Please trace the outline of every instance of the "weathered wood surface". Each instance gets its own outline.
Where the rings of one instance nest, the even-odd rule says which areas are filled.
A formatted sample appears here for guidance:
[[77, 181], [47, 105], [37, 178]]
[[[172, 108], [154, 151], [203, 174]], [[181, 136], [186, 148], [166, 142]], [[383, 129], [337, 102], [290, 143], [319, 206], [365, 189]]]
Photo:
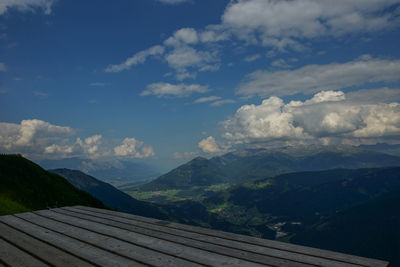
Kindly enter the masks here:
[[330, 266], [334, 267], [345, 266], [388, 266], [387, 262], [290, 244], [240, 235], [174, 223], [112, 211], [79, 206], [75, 206], [4, 216], [0, 217], [0, 266], [139, 266]]

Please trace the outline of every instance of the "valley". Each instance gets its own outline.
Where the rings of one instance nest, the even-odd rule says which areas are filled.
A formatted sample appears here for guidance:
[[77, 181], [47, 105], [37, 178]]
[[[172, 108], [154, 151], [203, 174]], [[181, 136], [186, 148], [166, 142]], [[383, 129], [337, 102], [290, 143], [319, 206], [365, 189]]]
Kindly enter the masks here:
[[[375, 258], [389, 259], [393, 262], [399, 261], [394, 251], [399, 250], [399, 238], [395, 238], [400, 220], [400, 215], [396, 212], [398, 193], [400, 189], [400, 157], [369, 150], [346, 146], [330, 147], [313, 146], [267, 150], [254, 150], [236, 151], [209, 159], [198, 157], [149, 182], [138, 182], [132, 181], [117, 188], [112, 185], [80, 171], [65, 168], [53, 169], [48, 172], [20, 156], [4, 156], [1, 160], [3, 165], [8, 167], [0, 175], [6, 188], [13, 188], [8, 177], [22, 176], [31, 177], [31, 172], [57, 180], [65, 178], [64, 183], [87, 192], [101, 204], [89, 203], [84, 199], [74, 202], [66, 199], [62, 201], [52, 196], [53, 204], [48, 199], [42, 204], [33, 206], [23, 198], [29, 194], [21, 189], [10, 195], [10, 189], [0, 191], [3, 214], [7, 214], [72, 203], [88, 205], [104, 205], [110, 208], [138, 215], [242, 234], [317, 247], [363, 256], [370, 256], [372, 250]], [[55, 186], [51, 184], [34, 187], [46, 191]], [[346, 239], [351, 236], [352, 246], [340, 246]], [[379, 233], [370, 236], [369, 240], [362, 239], [369, 231]], [[362, 225], [362, 221], [368, 222], [375, 220], [374, 224]], [[337, 239], [331, 243], [332, 235]], [[38, 185], [43, 182], [35, 181]]]

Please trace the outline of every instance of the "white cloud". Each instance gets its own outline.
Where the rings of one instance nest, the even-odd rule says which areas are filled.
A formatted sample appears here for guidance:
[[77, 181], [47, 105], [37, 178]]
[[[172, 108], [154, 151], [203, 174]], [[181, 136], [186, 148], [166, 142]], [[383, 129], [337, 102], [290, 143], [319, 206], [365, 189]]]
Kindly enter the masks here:
[[285, 60], [281, 58], [282, 59], [278, 59], [274, 61], [270, 64], [272, 67], [286, 69], [286, 68], [290, 68], [291, 67]]
[[285, 49], [285, 47], [294, 47], [299, 44], [296, 40], [308, 39], [323, 36], [341, 36], [354, 33], [369, 32], [388, 29], [399, 24], [399, 18], [388, 8], [400, 2], [397, 0], [372, 0], [368, 1], [348, 0], [325, 1], [313, 0], [280, 1], [266, 0], [235, 0], [230, 3], [226, 9], [222, 17], [222, 22], [224, 26], [232, 31], [237, 37], [252, 43], [260, 43], [269, 46], [274, 46], [280, 49]]
[[151, 146], [146, 145], [141, 141], [137, 140], [134, 138], [125, 138], [120, 146], [115, 147], [114, 150], [115, 155], [118, 156], [136, 158], [145, 158], [149, 157], [154, 156], [154, 152]]
[[193, 103], [199, 103], [210, 102], [221, 99], [221, 97], [217, 96], [210, 96], [208, 97], [204, 97], [196, 99]]
[[157, 0], [160, 2], [167, 4], [178, 4], [187, 2], [191, 2], [191, 0]]
[[21, 12], [32, 12], [36, 10], [34, 9], [42, 9], [46, 15], [51, 13], [51, 8], [55, 1], [53, 0], [2, 0], [0, 3], [0, 15], [5, 14], [8, 10], [12, 9], [16, 9]]
[[[231, 0], [222, 16], [220, 24], [213, 24], [200, 29], [188, 28], [182, 28], [176, 31], [161, 44], [140, 52], [120, 64], [110, 65], [106, 68], [106, 72], [118, 72], [129, 68], [134, 65], [144, 63], [149, 56], [165, 54], [163, 58], [175, 72], [175, 77], [179, 80], [195, 78], [199, 71], [217, 71], [220, 67], [220, 50], [226, 44], [235, 46], [239, 45], [233, 37], [251, 44], [272, 47], [267, 55], [272, 56], [290, 49], [297, 51], [309, 51], [307, 47], [311, 40], [327, 37], [342, 38], [350, 34], [360, 34], [394, 29], [400, 25], [400, 18], [397, 5], [400, 0], [371, 0], [367, 1], [357, 0], [328, 0], [324, 1], [316, 0], [284, 0], [280, 1], [272, 0]], [[271, 66], [278, 68], [290, 68], [289, 64], [282, 60], [273, 61]], [[158, 0], [169, 4], [184, 2], [183, 0]], [[258, 59], [260, 55], [253, 55], [244, 59], [249, 62]], [[269, 73], [260, 71], [253, 74], [255, 79]], [[312, 91], [336, 89], [325, 87]], [[228, 40], [232, 41], [224, 44]]]
[[195, 44], [199, 41], [198, 35], [196, 30], [192, 28], [181, 28], [174, 33], [173, 36], [169, 37], [164, 43], [165, 45], [174, 46], [178, 46], [182, 44], [182, 43], [189, 44]]
[[399, 102], [400, 100], [400, 88], [394, 88], [390, 89], [385, 87], [384, 88], [370, 89], [365, 89], [354, 92], [350, 92], [346, 94], [346, 99], [353, 102], [369, 104], [378, 103], [384, 103]]
[[223, 122], [225, 130], [224, 137], [229, 140], [235, 143], [246, 143], [261, 140], [272, 140], [287, 139], [291, 138], [300, 139], [307, 137], [302, 128], [294, 124], [293, 114], [283, 111], [284, 104], [282, 99], [275, 97], [271, 97], [263, 101], [261, 105], [245, 105], [239, 108], [233, 118]]
[[224, 104], [230, 104], [235, 103], [235, 100], [229, 99], [225, 99], [223, 100], [219, 100], [214, 102], [210, 104], [210, 106], [214, 106], [214, 107], [223, 105]]
[[109, 158], [113, 151], [115, 155], [133, 157], [148, 157], [154, 155], [152, 148], [144, 143], [133, 138], [124, 138], [122, 145], [116, 147], [111, 150], [109, 146], [103, 144], [109, 141], [103, 142], [103, 136], [98, 134], [82, 139], [79, 137], [72, 139], [76, 131], [70, 127], [64, 126], [57, 126], [41, 120], [34, 119], [32, 120], [23, 120], [20, 124], [0, 122], [0, 151], [3, 153], [19, 153], [34, 159], [43, 159], [50, 158], [54, 159], [74, 157], [78, 157], [94, 159], [103, 158]]
[[308, 65], [295, 70], [267, 71], [259, 70], [248, 75], [245, 81], [238, 88], [237, 93], [244, 95], [257, 95], [264, 96], [277, 95], [279, 96], [300, 93], [308, 94], [317, 92], [321, 90], [333, 90], [353, 86], [362, 85], [366, 83], [381, 82], [391, 82], [400, 80], [400, 60], [394, 60], [374, 58], [367, 56], [363, 56], [355, 60], [345, 63], [334, 63], [323, 65]]
[[205, 27], [205, 29], [199, 32], [198, 35], [202, 43], [208, 43], [219, 42], [228, 40], [231, 36], [231, 35], [223, 25], [209, 25]]
[[194, 93], [204, 93], [209, 91], [210, 90], [208, 86], [204, 86], [196, 84], [189, 84], [191, 85], [183, 84], [158, 83], [154, 83], [149, 85], [148, 85], [146, 90], [141, 93], [141, 96], [152, 95], [154, 95], [160, 98], [161, 97], [186, 97]]
[[207, 71], [215, 71], [219, 69], [218, 59], [217, 56], [217, 52], [205, 51], [199, 51], [187, 45], [183, 45], [175, 48], [165, 56], [165, 60], [168, 62], [169, 66], [176, 70], [178, 80], [182, 80], [187, 78], [191, 78], [195, 77], [195, 74], [190, 74], [189, 72], [190, 70]]
[[100, 145], [103, 143], [101, 142], [102, 136], [100, 135], [95, 135], [82, 140], [78, 137], [75, 142], [76, 143], [70, 144], [66, 144], [67, 140], [59, 144], [54, 143], [44, 148], [44, 153], [51, 157], [62, 158], [75, 156], [86, 157], [94, 159], [109, 154], [105, 151], [100, 151]]
[[248, 56], [244, 58], [244, 61], [248, 62], [252, 62], [260, 58], [261, 56], [260, 54], [256, 54], [254, 55]]
[[[360, 99], [369, 99], [369, 91], [361, 90], [353, 93], [347, 100], [344, 93], [339, 91], [324, 91], [314, 95], [314, 97], [306, 101], [292, 101], [286, 104], [279, 97], [271, 97], [262, 101], [261, 105], [245, 105], [239, 108], [233, 117], [221, 123], [224, 129], [223, 139], [231, 146], [242, 144], [262, 144], [278, 142], [327, 142], [327, 140], [336, 140], [336, 142], [346, 142], [351, 139], [353, 143], [362, 143], [369, 139], [381, 140], [389, 138], [400, 140], [400, 106], [399, 102], [387, 103], [371, 103], [359, 102]], [[363, 97], [364, 93], [368, 97]]]
[[7, 71], [7, 68], [5, 64], [1, 62], [0, 63], [0, 72], [4, 72]]
[[217, 153], [221, 151], [219, 147], [214, 138], [215, 137], [210, 136], [202, 140], [198, 143], [199, 148], [202, 149], [203, 152], [208, 153]]
[[44, 152], [44, 148], [61, 139], [74, 134], [74, 130], [69, 127], [59, 126], [53, 125], [47, 122], [35, 119], [31, 120], [23, 120], [20, 124], [0, 122], [0, 147], [2, 151], [9, 153], [35, 154], [40, 154]]
[[120, 72], [128, 69], [132, 66], [144, 63], [148, 57], [160, 55], [164, 53], [165, 49], [163, 46], [157, 45], [144, 50], [139, 52], [134, 55], [123, 62], [124, 63], [113, 65], [109, 65], [105, 70], [105, 72]]

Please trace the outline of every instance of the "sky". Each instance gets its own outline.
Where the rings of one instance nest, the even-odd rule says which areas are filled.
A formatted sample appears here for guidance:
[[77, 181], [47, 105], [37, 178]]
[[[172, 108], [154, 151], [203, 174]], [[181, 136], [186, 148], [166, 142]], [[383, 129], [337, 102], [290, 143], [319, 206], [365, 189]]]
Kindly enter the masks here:
[[316, 144], [320, 145], [400, 143], [400, 0], [217, 0], [116, 0], [112, 1], [22, 0], [0, 0], [0, 153], [19, 153], [33, 160], [60, 159], [75, 157], [96, 160], [122, 160], [143, 161], [166, 170], [197, 156], [213, 157], [236, 149]]

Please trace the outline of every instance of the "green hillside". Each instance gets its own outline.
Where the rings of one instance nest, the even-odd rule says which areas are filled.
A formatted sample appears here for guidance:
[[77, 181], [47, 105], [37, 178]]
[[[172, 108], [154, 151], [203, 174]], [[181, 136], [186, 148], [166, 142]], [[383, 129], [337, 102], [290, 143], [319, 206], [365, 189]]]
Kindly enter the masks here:
[[73, 205], [83, 205], [95, 207], [104, 208], [104, 204], [86, 192], [77, 189], [66, 180], [60, 176], [49, 172], [43, 169], [38, 165], [26, 159], [19, 155], [0, 155], [0, 215], [10, 214], [18, 212], [43, 209], [50, 207], [57, 207]]

